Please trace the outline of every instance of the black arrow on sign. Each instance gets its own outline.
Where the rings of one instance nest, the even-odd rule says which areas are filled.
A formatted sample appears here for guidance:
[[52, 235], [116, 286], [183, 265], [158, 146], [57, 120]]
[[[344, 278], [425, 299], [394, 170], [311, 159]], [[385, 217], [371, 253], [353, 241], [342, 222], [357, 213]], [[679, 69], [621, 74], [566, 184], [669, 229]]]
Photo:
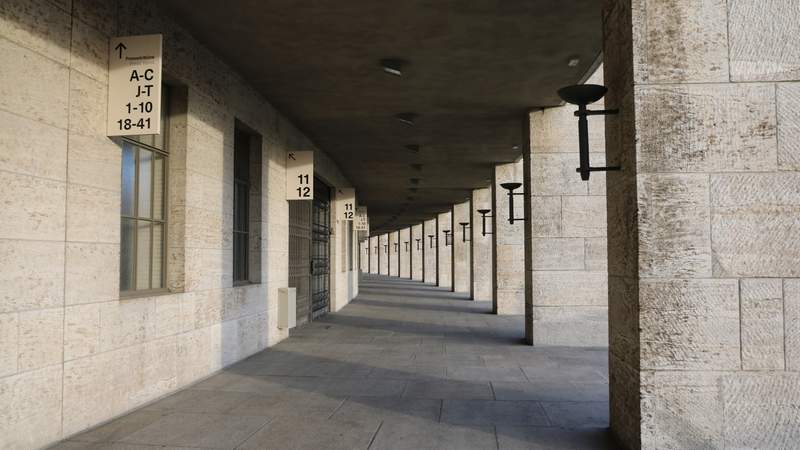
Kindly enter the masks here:
[[122, 57], [122, 51], [128, 48], [121, 42], [114, 48], [119, 51], [119, 59], [123, 58]]

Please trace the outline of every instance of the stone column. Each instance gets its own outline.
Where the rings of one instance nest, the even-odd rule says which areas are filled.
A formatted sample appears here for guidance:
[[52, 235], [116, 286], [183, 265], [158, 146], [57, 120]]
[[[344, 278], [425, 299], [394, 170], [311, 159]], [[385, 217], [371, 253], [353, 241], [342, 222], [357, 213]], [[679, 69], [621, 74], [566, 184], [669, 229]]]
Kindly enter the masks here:
[[[524, 290], [525, 286], [524, 273], [524, 227], [522, 221], [518, 221], [513, 224], [508, 223], [510, 215], [508, 191], [499, 186], [503, 182], [523, 182], [523, 161], [521, 159], [514, 163], [503, 164], [495, 166], [493, 181], [494, 190], [493, 195], [493, 234], [494, 254], [493, 263], [495, 268], [494, 273], [493, 311], [497, 314], [506, 315], [520, 315], [524, 313]], [[514, 217], [523, 217], [524, 209], [523, 196], [515, 196], [514, 203], [515, 208]], [[522, 192], [522, 187], [515, 191]]]
[[359, 269], [361, 273], [369, 273], [369, 256], [370, 258], [369, 249], [369, 239], [365, 239], [359, 242]]
[[424, 252], [425, 250], [423, 236], [423, 224], [413, 225], [411, 229], [411, 279], [418, 281], [423, 281], [424, 275], [423, 270]]
[[607, 176], [610, 352], [611, 426], [616, 436], [629, 448], [790, 448], [798, 445], [800, 418], [800, 242], [800, 48], [797, 44], [800, 16], [796, 0], [678, 0], [646, 3], [642, 0], [606, 0], [604, 10], [604, 76], [609, 89], [605, 106], [620, 109], [620, 115], [606, 118], [606, 159], [624, 169]]
[[390, 276], [399, 277], [399, 255], [398, 250], [399, 232], [391, 232], [388, 235], [389, 248], [388, 246], [389, 272]]
[[[438, 235], [436, 244], [438, 251], [437, 257], [438, 263], [437, 271], [438, 275], [437, 285], [443, 287], [452, 288], [452, 258], [453, 254], [452, 249], [452, 211], [444, 213], [438, 215], [437, 220]], [[450, 231], [450, 237], [446, 239], [445, 230]]]
[[438, 235], [437, 223], [438, 224], [437, 218], [423, 222], [423, 244], [424, 248], [423, 259], [424, 263], [423, 274], [423, 279], [425, 283], [438, 284], [438, 248], [436, 236]]
[[383, 275], [389, 275], [390, 265], [389, 250], [388, 246], [389, 242], [389, 234], [383, 234], [378, 237], [379, 244], [378, 255], [379, 269], [379, 273]]
[[412, 246], [410, 228], [406, 228], [399, 231], [399, 241], [400, 245], [399, 252], [399, 274], [400, 278], [411, 279], [411, 269], [410, 262], [411, 264]]
[[[573, 113], [576, 109], [573, 104], [530, 113], [529, 151], [524, 162], [530, 165], [530, 177], [526, 181], [531, 198], [524, 226], [529, 227], [530, 239], [526, 240], [526, 261], [530, 261], [530, 283], [526, 284], [526, 300], [531, 306], [532, 344], [538, 345], [608, 346], [608, 293], [607, 278], [605, 173], [593, 173], [589, 181], [582, 181], [575, 169], [579, 164], [577, 119]], [[591, 163], [597, 166], [605, 165], [605, 144], [604, 121], [602, 115], [589, 118], [590, 129]], [[586, 83], [603, 84], [601, 67]], [[603, 109], [601, 101], [591, 105], [595, 109]]]
[[[482, 235], [482, 217], [476, 210], [483, 209], [492, 209], [492, 187], [474, 190], [472, 194], [472, 204], [471, 213], [472, 217], [471, 242], [472, 262], [471, 266], [472, 280], [472, 287], [471, 296], [474, 300], [485, 301], [491, 301], [493, 289], [492, 234], [492, 223], [494, 219], [489, 216], [486, 220], [486, 236]], [[493, 211], [488, 214], [493, 216]]]
[[453, 210], [453, 226], [452, 241], [453, 263], [453, 291], [461, 293], [470, 294], [471, 290], [471, 276], [470, 272], [471, 264], [471, 229], [467, 227], [465, 237], [462, 234], [462, 227], [459, 223], [466, 222], [471, 224], [470, 215], [471, 205], [469, 200], [465, 202], [454, 205]]
[[377, 236], [373, 236], [368, 239], [369, 245], [370, 258], [369, 263], [369, 273], [374, 274], [379, 274], [379, 256], [380, 254], [379, 239]]

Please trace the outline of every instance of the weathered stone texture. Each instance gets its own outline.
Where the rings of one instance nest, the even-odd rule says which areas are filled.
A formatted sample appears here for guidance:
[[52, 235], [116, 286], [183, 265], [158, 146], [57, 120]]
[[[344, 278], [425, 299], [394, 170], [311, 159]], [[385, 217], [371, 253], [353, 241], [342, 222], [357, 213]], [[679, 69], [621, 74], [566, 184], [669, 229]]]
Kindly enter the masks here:
[[727, 375], [722, 378], [722, 398], [724, 402], [724, 424], [725, 448], [787, 449], [796, 447], [800, 441], [800, 388], [800, 373], [755, 373], [741, 372]]
[[629, 2], [633, 7], [633, 35], [627, 38], [633, 40], [634, 52], [633, 64], [636, 83], [645, 84], [679, 82], [705, 82], [728, 81], [728, 53], [726, 0], [691, 0], [650, 2], [642, 0], [634, 0]]
[[590, 306], [546, 307], [540, 307], [534, 308], [533, 315], [534, 324], [533, 331], [533, 345], [582, 346], [592, 346], [603, 347], [608, 344], [608, 311], [604, 305], [597, 307]]
[[[492, 209], [491, 200], [492, 188], [486, 188], [473, 190], [472, 199], [472, 225], [471, 233], [472, 265], [472, 290], [474, 299], [486, 301], [491, 300], [492, 294], [493, 273], [494, 269], [492, 257], [492, 234], [482, 235], [482, 218], [477, 209]], [[491, 234], [493, 217], [486, 217], [486, 232]], [[493, 211], [488, 214], [493, 216]]]
[[741, 368], [738, 284], [736, 280], [641, 280], [639, 296], [642, 369], [657, 370], [736, 370]]
[[598, 307], [607, 305], [608, 279], [607, 275], [602, 272], [564, 271], [552, 270], [548, 271], [534, 271], [532, 275], [533, 306], [594, 306]]
[[673, 450], [694, 449], [712, 449], [723, 448], [723, 423], [722, 400], [719, 391], [721, 372], [673, 371], [642, 371], [641, 376], [641, 391], [642, 417], [641, 432], [642, 448]]
[[783, 291], [781, 279], [744, 279], [740, 281], [742, 368], [746, 370], [784, 369], [784, 344]]
[[[606, 185], [604, 173], [594, 173], [588, 182], [582, 181], [575, 171], [579, 162], [577, 134], [573, 104], [530, 113], [530, 153], [524, 160], [529, 165], [530, 209], [526, 215], [526, 244], [529, 284], [526, 288], [527, 301], [533, 306], [532, 323], [534, 345], [608, 345], [607, 312], [606, 307], [608, 298], [607, 251]], [[591, 117], [589, 134], [590, 148], [602, 149], [605, 143], [605, 122], [603, 117]], [[601, 66], [590, 77], [587, 83], [603, 84], [603, 75]], [[591, 165], [600, 166], [605, 164], [604, 153], [591, 153]], [[602, 109], [605, 104], [602, 100], [592, 105], [593, 109]]]
[[777, 85], [777, 118], [778, 128], [777, 132], [778, 144], [778, 165], [780, 170], [800, 170], [800, 83], [782, 83]]
[[786, 369], [791, 371], [800, 372], [800, 279], [789, 279], [784, 281], [783, 287], [784, 297], [784, 305], [785, 351]]
[[[437, 220], [438, 234], [436, 245], [438, 246], [438, 260], [437, 262], [438, 286], [452, 288], [453, 250], [452, 242], [454, 238], [453, 227], [452, 212], [438, 214]], [[445, 230], [449, 231], [449, 237], [446, 237]]]
[[777, 144], [776, 136], [775, 87], [765, 84], [721, 84], [717, 85], [705, 85], [637, 87], [637, 101], [636, 112], [639, 134], [638, 155], [639, 173], [666, 172], [720, 172], [750, 170], [774, 170], [776, 166]]
[[[424, 282], [436, 284], [438, 273], [437, 252], [437, 243], [436, 239], [437, 233], [437, 219], [431, 219], [423, 223], [423, 233], [424, 237], [422, 243], [424, 247]], [[433, 238], [430, 237], [432, 234]]]
[[[470, 272], [471, 264], [471, 228], [472, 224], [471, 215], [471, 201], [453, 205], [453, 237], [452, 241], [453, 263], [453, 291], [470, 294], [472, 281]], [[459, 223], [468, 222], [467, 229], [464, 231]]]
[[653, 174], [640, 176], [638, 184], [639, 197], [638, 201], [639, 207], [639, 262], [641, 275], [655, 277], [707, 277], [711, 275], [711, 241], [709, 221], [708, 175]]
[[410, 233], [410, 227], [399, 231], [399, 271], [399, 276], [403, 278], [411, 278], [411, 266], [410, 266], [413, 242]]
[[800, 189], [800, 173], [792, 172], [725, 174], [711, 175], [711, 204], [713, 208], [711, 224], [714, 277], [796, 277], [800, 276], [800, 267], [797, 263], [797, 256], [800, 252]]
[[[525, 255], [524, 230], [522, 222], [509, 223], [510, 209], [508, 191], [499, 185], [506, 182], [522, 182], [523, 160], [495, 166], [493, 185], [493, 217], [492, 221], [494, 252], [493, 264], [495, 268], [493, 284], [494, 288], [493, 299], [496, 314], [523, 314], [525, 297], [524, 263]], [[513, 217], [524, 217], [524, 202], [520, 196], [515, 196]]]
[[410, 248], [411, 254], [411, 276], [412, 280], [423, 281], [424, 276], [423, 271], [424, 244], [423, 239], [423, 224], [418, 224], [413, 226], [411, 230]]
[[731, 80], [736, 81], [771, 80], [780, 81], [800, 79], [800, 46], [796, 38], [800, 30], [799, 13], [796, 1], [790, 0], [729, 0], [728, 20], [730, 47], [730, 62]]

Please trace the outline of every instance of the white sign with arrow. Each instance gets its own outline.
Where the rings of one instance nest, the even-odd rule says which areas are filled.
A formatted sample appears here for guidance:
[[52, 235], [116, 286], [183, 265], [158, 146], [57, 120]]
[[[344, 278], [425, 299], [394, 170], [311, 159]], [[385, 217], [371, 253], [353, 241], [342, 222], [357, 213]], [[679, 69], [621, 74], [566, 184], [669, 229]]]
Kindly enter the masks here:
[[109, 76], [107, 136], [117, 136], [160, 134], [161, 127], [162, 39], [162, 34], [112, 37], [109, 43]]

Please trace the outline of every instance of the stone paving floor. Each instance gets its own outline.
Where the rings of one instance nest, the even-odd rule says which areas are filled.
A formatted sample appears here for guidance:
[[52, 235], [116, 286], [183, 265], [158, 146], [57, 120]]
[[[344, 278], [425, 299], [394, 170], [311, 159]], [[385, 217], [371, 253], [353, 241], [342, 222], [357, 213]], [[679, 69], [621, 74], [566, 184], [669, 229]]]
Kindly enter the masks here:
[[290, 338], [181, 391], [57, 445], [57, 449], [145, 449], [154, 448], [281, 449], [611, 449], [608, 427], [607, 349], [537, 348], [522, 345], [523, 323], [521, 316], [491, 316], [489, 302], [474, 302], [461, 295], [422, 283], [376, 276], [364, 276], [359, 297], [341, 311], [294, 330]]

